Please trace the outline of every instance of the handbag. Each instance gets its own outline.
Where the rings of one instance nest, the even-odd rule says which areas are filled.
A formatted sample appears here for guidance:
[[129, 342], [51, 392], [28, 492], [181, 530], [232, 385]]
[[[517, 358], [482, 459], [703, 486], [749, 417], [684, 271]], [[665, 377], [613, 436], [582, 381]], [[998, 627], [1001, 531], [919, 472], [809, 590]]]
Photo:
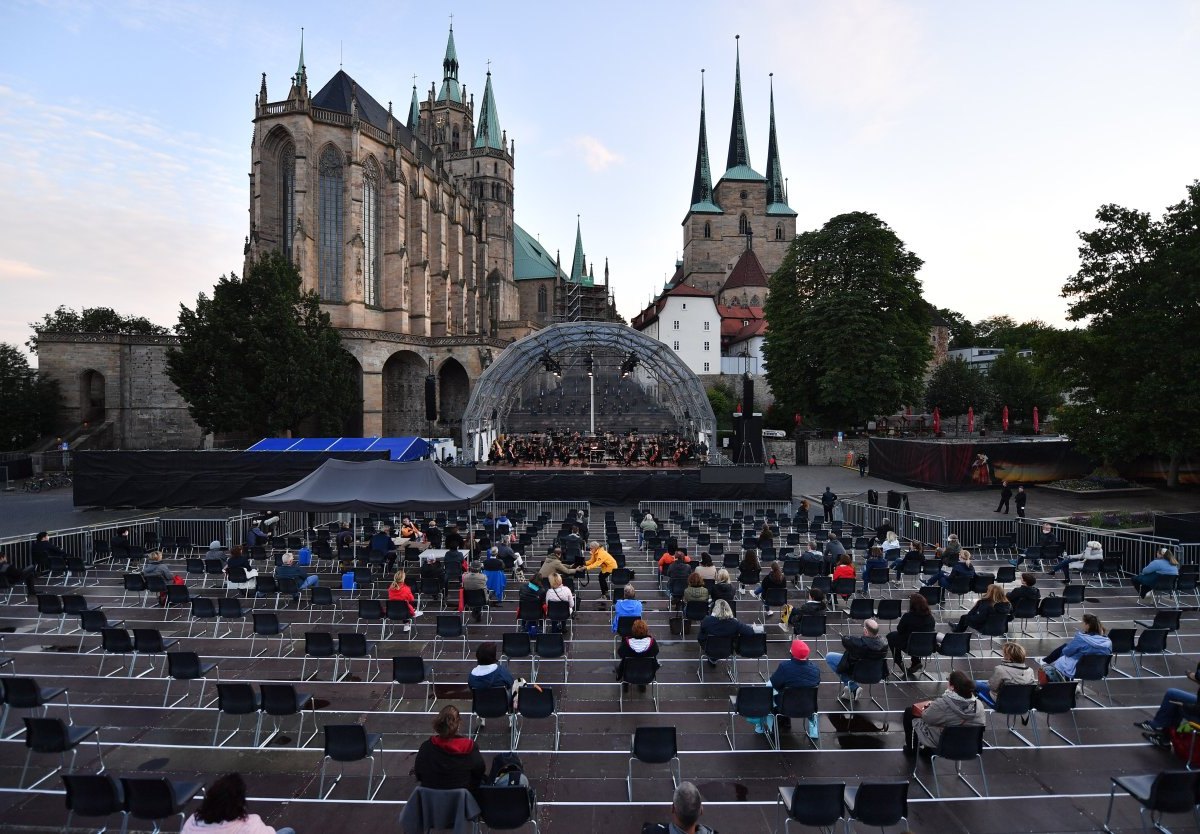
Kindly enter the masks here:
[[793, 607], [789, 604], [785, 603], [780, 610], [780, 623], [786, 624], [789, 622]]
[[932, 702], [931, 700], [927, 700], [914, 703], [911, 707], [912, 714], [914, 718], [918, 718], [922, 716], [924, 712]]
[[670, 633], [674, 636], [683, 636], [683, 625], [684, 621], [682, 616], [678, 616], [669, 618], [669, 627]]

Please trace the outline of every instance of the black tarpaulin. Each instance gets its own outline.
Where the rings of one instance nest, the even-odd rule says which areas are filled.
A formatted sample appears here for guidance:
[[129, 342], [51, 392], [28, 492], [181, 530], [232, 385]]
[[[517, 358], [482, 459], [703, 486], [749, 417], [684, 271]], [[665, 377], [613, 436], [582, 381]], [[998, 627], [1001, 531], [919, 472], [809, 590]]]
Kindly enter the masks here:
[[494, 492], [492, 484], [469, 485], [457, 480], [432, 461], [420, 461], [405, 463], [378, 460], [357, 462], [330, 460], [307, 476], [292, 485], [267, 494], [243, 499], [240, 504], [247, 509], [343, 512], [383, 512], [399, 509], [465, 508], [478, 503]]

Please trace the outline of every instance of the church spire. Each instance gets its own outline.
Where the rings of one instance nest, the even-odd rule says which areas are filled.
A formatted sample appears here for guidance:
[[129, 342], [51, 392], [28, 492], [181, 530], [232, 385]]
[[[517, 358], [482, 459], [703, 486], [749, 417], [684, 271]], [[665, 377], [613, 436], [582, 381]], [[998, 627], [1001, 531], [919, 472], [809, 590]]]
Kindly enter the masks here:
[[420, 125], [420, 111], [416, 84], [414, 82], [410, 109], [406, 126], [411, 133], [415, 135], [419, 133]]
[[769, 213], [773, 207], [794, 214], [788, 206], [779, 158], [774, 107], [773, 88], [773, 73], [770, 73], [770, 119], [768, 149], [766, 168], [767, 190], [766, 200]]
[[459, 64], [454, 39], [453, 26], [451, 23], [443, 64], [444, 76], [442, 84], [437, 97], [437, 101], [450, 101], [462, 103], [462, 94], [458, 79]]
[[705, 109], [704, 70], [702, 69], [700, 120], [698, 146], [693, 188], [691, 202], [691, 211], [719, 211], [713, 200], [712, 179], [709, 159]]
[[580, 221], [577, 214], [577, 233], [571, 271], [569, 280], [573, 283], [583, 284], [586, 276], [586, 271], [583, 246], [582, 242]]
[[490, 69], [487, 74], [483, 99], [480, 111], [476, 140], [474, 144], [474, 148], [493, 148], [501, 151], [505, 150], [492, 88]]
[[727, 161], [727, 168], [724, 178], [743, 180], [761, 180], [762, 176], [753, 170], [750, 164], [748, 146], [742, 100], [740, 68], [740, 34], [734, 37], [736, 42], [735, 85], [734, 101]]
[[306, 73], [304, 54], [304, 28], [301, 26], [301, 36], [300, 51], [296, 76], [297, 80], [297, 86], [299, 86]]

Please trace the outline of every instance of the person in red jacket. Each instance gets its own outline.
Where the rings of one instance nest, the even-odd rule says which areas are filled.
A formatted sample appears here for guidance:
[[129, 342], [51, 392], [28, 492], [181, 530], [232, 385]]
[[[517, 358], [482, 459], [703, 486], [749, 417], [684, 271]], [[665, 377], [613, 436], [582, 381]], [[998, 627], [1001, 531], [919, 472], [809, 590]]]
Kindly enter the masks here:
[[[387, 593], [389, 601], [399, 601], [407, 604], [410, 618], [416, 617], [416, 603], [412, 588], [406, 584], [406, 573], [403, 569], [394, 573], [393, 582], [389, 585]], [[411, 625], [406, 623], [402, 631], [408, 632], [411, 630]]]
[[460, 736], [461, 719], [458, 709], [451, 704], [440, 710], [433, 722], [434, 735], [423, 743], [417, 751], [414, 763], [413, 772], [422, 787], [441, 790], [465, 788], [474, 792], [479, 788], [485, 774], [485, 764], [478, 746], [472, 739]]

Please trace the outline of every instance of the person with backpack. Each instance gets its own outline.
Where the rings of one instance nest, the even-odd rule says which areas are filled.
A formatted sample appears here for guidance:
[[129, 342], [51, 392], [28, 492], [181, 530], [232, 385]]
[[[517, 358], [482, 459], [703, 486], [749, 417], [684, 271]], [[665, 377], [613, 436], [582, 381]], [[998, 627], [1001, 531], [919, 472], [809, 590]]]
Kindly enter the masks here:
[[461, 720], [459, 711], [454, 705], [448, 705], [440, 710], [433, 722], [434, 735], [421, 744], [414, 759], [413, 773], [422, 787], [439, 790], [465, 789], [475, 792], [484, 780], [485, 764], [477, 744], [472, 739], [459, 735]]

